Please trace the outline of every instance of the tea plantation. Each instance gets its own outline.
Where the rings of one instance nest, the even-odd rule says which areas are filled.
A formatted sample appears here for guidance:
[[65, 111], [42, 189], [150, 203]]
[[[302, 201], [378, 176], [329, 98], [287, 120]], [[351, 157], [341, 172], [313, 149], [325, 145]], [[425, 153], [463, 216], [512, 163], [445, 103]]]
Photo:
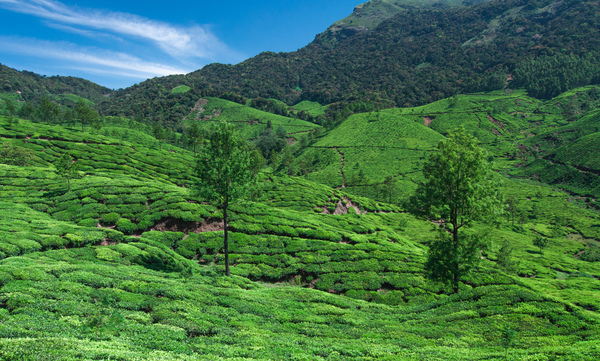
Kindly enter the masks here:
[[[0, 118], [0, 142], [5, 155], [0, 165], [0, 360], [129, 360], [266, 359], [299, 360], [375, 359], [480, 360], [494, 359], [537, 360], [594, 360], [600, 358], [600, 279], [600, 215], [595, 207], [596, 160], [591, 153], [599, 134], [587, 125], [597, 121], [596, 112], [582, 103], [574, 114], [567, 106], [576, 93], [579, 103], [593, 88], [588, 86], [544, 103], [520, 92], [462, 95], [417, 108], [392, 109], [354, 115], [331, 131], [308, 142], [302, 138], [320, 126], [300, 120], [276, 115], [217, 98], [205, 99], [185, 121], [205, 127], [218, 120], [235, 121], [241, 134], [251, 140], [261, 135], [269, 124], [284, 127], [295, 154], [290, 167], [272, 163], [259, 174], [259, 187], [253, 200], [231, 205], [230, 244], [231, 278], [224, 277], [222, 213], [195, 194], [195, 160], [192, 152], [169, 144], [159, 147], [140, 124], [113, 117], [95, 134], [66, 126]], [[499, 186], [507, 203], [507, 214], [489, 224], [477, 223], [469, 232], [488, 233], [488, 245], [477, 267], [460, 286], [460, 294], [425, 278], [424, 265], [434, 226], [407, 213], [403, 204], [421, 178], [421, 165], [440, 139], [460, 124], [476, 135], [489, 152]], [[67, 153], [78, 167], [69, 177], [57, 172], [56, 164]], [[559, 166], [569, 175], [572, 168], [590, 178], [565, 178], [544, 170]], [[296, 109], [322, 114], [323, 108], [307, 101]], [[513, 247], [510, 266], [500, 248], [508, 240]], [[543, 251], [532, 242], [541, 235], [551, 240]]]

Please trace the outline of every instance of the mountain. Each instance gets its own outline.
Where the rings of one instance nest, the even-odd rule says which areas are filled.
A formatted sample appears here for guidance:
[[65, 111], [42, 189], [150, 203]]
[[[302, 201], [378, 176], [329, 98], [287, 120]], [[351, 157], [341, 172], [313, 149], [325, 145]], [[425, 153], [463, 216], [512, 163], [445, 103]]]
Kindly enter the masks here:
[[[257, 97], [278, 99], [292, 105], [305, 100], [327, 104], [336, 102], [349, 103], [357, 101], [371, 103], [375, 108], [402, 107], [422, 105], [460, 93], [520, 88], [524, 88], [532, 95], [540, 99], [549, 99], [570, 89], [600, 82], [599, 25], [595, 15], [600, 9], [598, 2], [575, 0], [552, 1], [494, 0], [465, 6], [471, 2], [425, 2], [421, 7], [409, 6], [413, 2], [368, 2], [347, 23], [359, 25], [359, 19], [372, 19], [371, 13], [392, 11], [393, 16], [380, 22], [368, 31], [360, 31], [349, 37], [338, 37], [332, 42], [331, 29], [316, 37], [315, 41], [298, 51], [289, 53], [262, 53], [237, 65], [213, 64], [186, 75], [157, 78], [120, 91], [101, 107], [106, 114], [142, 114], [144, 109], [153, 109], [154, 114], [163, 114], [159, 120], [170, 122], [190, 111], [199, 96], [188, 93], [183, 103], [174, 100], [177, 96], [169, 94], [178, 85], [187, 85], [194, 91], [209, 92], [213, 95], [232, 93], [251, 99]], [[178, 103], [177, 112], [171, 108]]]
[[[380, 23], [375, 30], [357, 34], [334, 45], [321, 43], [317, 40], [296, 52], [279, 54], [265, 53], [234, 66], [213, 64], [189, 75], [199, 87], [208, 87], [236, 92], [247, 97], [259, 96], [279, 99], [291, 104], [303, 100], [311, 100], [326, 104], [346, 99], [355, 94], [374, 93], [398, 106], [412, 106], [424, 104], [459, 93], [503, 89], [510, 78], [514, 79], [510, 86], [523, 87], [545, 98], [555, 96], [568, 89], [560, 88], [569, 71], [582, 68], [582, 80], [568, 85], [575, 87], [598, 82], [598, 24], [594, 17], [600, 6], [596, 3], [575, 0], [561, 1], [544, 1], [506, 0], [481, 3], [476, 5], [438, 10], [414, 10], [402, 12]], [[552, 77], [539, 77], [541, 73], [552, 73]]]
[[470, 5], [490, 0], [372, 0], [356, 6], [352, 14], [347, 17], [332, 24], [327, 30], [316, 37], [317, 41], [321, 43], [336, 43], [346, 38], [361, 32], [367, 32], [376, 29], [379, 24], [393, 17], [399, 13], [411, 10], [440, 9]]
[[19, 71], [0, 64], [0, 87], [2, 92], [11, 93], [19, 93], [23, 99], [37, 101], [45, 95], [58, 95], [73, 94], [87, 99], [95, 103], [99, 103], [114, 93], [114, 91], [84, 79], [66, 76], [54, 76], [48, 77], [40, 75], [27, 71]]

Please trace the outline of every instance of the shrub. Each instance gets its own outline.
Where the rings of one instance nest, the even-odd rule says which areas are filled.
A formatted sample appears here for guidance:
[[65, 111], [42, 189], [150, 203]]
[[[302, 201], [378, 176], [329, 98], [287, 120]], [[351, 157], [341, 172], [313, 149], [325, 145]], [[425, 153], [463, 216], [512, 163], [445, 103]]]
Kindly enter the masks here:
[[59, 248], [64, 246], [69, 242], [64, 239], [58, 236], [52, 236], [44, 238], [40, 241], [40, 242], [44, 249], [48, 249]]
[[131, 234], [138, 230], [139, 227], [128, 219], [124, 218], [122, 218], [117, 221], [116, 226], [117, 229], [127, 234]]
[[101, 218], [102, 223], [107, 224], [112, 224], [110, 225], [116, 224], [116, 223], [121, 217], [118, 213], [114, 212], [110, 212], [112, 213], [107, 213], [102, 215]]
[[96, 219], [90, 218], [85, 218], [78, 222], [78, 225], [85, 227], [96, 227], [98, 222], [97, 221]]

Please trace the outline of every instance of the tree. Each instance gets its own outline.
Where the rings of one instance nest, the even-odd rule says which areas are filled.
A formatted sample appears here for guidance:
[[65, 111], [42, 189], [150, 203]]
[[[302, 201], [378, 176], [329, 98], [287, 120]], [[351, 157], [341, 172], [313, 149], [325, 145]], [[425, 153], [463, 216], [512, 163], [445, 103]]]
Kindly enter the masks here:
[[193, 147], [194, 155], [196, 152], [196, 147], [200, 142], [202, 139], [202, 133], [197, 123], [193, 123], [187, 130], [188, 140], [188, 144]]
[[540, 253], [543, 257], [543, 249], [547, 247], [549, 244], [549, 239], [545, 237], [541, 236], [536, 236], [533, 240], [533, 244], [534, 246], [539, 248], [540, 249]]
[[74, 118], [74, 114], [72, 110], [68, 108], [65, 111], [63, 114], [63, 119], [67, 125], [71, 126], [73, 124]]
[[286, 144], [285, 140], [276, 136], [274, 132], [272, 127], [267, 127], [260, 136], [256, 139], [255, 144], [256, 148], [259, 149], [264, 157], [268, 157], [272, 152], [280, 152], [284, 148]]
[[514, 248], [512, 244], [509, 240], [505, 239], [502, 243], [501, 247], [498, 252], [497, 259], [497, 264], [501, 267], [508, 273], [515, 273], [517, 270], [519, 265], [517, 261], [513, 260], [513, 254]]
[[152, 130], [154, 137], [158, 140], [159, 146], [159, 150], [161, 150], [162, 149], [161, 142], [165, 137], [165, 132], [163, 128], [158, 124], [154, 124]]
[[26, 119], [30, 119], [35, 110], [34, 106], [29, 101], [25, 101], [27, 102], [20, 108], [19, 112], [19, 116], [22, 118]]
[[392, 197], [394, 192], [395, 186], [395, 180], [393, 176], [388, 174], [385, 178], [384, 182], [385, 186], [385, 193], [387, 194], [388, 198], [388, 203], [392, 204]]
[[490, 171], [486, 151], [480, 147], [474, 137], [466, 133], [465, 128], [460, 128], [438, 144], [437, 151], [431, 154], [423, 167], [424, 182], [420, 184], [410, 202], [413, 213], [430, 220], [440, 221], [440, 231], [430, 248], [426, 265], [426, 272], [431, 279], [452, 284], [455, 293], [458, 293], [460, 280], [475, 264], [478, 258], [476, 254], [482, 248], [481, 237], [469, 236], [459, 233], [460, 229], [471, 225], [473, 221], [482, 220], [494, 215], [501, 213], [500, 201], [493, 182], [489, 178]]
[[196, 171], [199, 180], [196, 185], [199, 195], [222, 210], [224, 226], [224, 245], [226, 276], [230, 276], [229, 261], [228, 236], [228, 207], [235, 202], [249, 197], [256, 183], [256, 175], [258, 171], [258, 166], [255, 154], [246, 141], [236, 134], [232, 125], [224, 122], [218, 124], [208, 138], [205, 145], [198, 151]]
[[78, 174], [79, 168], [78, 164], [74, 160], [68, 153], [65, 153], [55, 164], [57, 174], [62, 177], [66, 179], [68, 184], [68, 188], [70, 191], [70, 179], [74, 178]]
[[84, 130], [84, 125], [90, 123], [98, 117], [98, 113], [86, 104], [83, 99], [80, 99], [76, 105], [75, 112], [80, 120], [82, 125], [82, 133]]
[[13, 120], [14, 122], [14, 117], [16, 113], [16, 109], [14, 103], [9, 99], [8, 99], [4, 102], [6, 103], [6, 107], [9, 117], [9, 125], [12, 125]]
[[58, 106], [54, 103], [46, 96], [42, 100], [36, 111], [36, 116], [40, 121], [44, 121], [48, 123], [53, 123], [54, 121], [60, 113]]

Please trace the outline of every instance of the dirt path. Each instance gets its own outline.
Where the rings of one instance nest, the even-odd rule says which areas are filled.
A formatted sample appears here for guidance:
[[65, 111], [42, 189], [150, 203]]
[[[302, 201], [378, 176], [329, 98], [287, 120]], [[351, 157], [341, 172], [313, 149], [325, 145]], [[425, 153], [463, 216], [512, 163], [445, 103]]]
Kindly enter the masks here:
[[341, 158], [341, 162], [340, 171], [342, 179], [342, 183], [341, 188], [346, 188], [345, 182], [345, 178], [343, 170], [344, 166], [344, 155], [337, 147], [333, 148], [333, 149], [337, 151]]

